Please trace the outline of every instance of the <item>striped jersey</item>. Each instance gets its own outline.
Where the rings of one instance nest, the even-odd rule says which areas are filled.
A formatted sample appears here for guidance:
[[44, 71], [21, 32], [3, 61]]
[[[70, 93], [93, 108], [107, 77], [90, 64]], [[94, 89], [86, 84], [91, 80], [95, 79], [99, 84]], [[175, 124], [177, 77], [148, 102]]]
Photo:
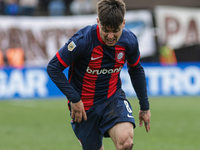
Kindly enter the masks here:
[[[85, 110], [87, 110], [96, 104], [105, 101], [109, 98], [121, 87], [120, 72], [123, 66], [127, 61], [128, 67], [133, 67], [139, 64], [140, 56], [137, 39], [135, 35], [129, 30], [124, 28], [121, 36], [117, 43], [113, 46], [107, 46], [101, 38], [99, 31], [99, 26], [96, 24], [81, 29], [74, 34], [69, 40], [56, 54], [54, 58], [50, 61], [49, 66], [53, 63], [57, 63], [58, 64], [57, 68], [62, 68], [61, 71], [69, 66], [68, 79], [64, 79], [63, 74], [61, 78], [53, 72], [49, 71], [50, 76], [54, 82], [59, 88], [67, 97], [69, 101], [77, 102], [81, 99], [84, 104]], [[144, 97], [147, 97], [146, 93], [144, 93]], [[144, 87], [145, 90], [145, 84]]]

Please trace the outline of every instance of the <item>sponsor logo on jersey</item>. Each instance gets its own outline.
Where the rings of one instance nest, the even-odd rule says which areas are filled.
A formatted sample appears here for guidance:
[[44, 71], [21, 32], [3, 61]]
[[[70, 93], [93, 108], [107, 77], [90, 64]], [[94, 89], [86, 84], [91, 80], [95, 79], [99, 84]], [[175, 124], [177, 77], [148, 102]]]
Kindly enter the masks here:
[[76, 45], [72, 40], [71, 42], [68, 46], [68, 50], [71, 51], [76, 47]]
[[108, 69], [104, 68], [99, 70], [98, 69], [94, 70], [90, 69], [89, 66], [88, 66], [86, 70], [87, 73], [92, 74], [99, 74], [97, 75], [102, 74], [106, 74], [117, 73], [121, 71], [122, 67], [121, 65], [119, 68], [112, 69]]

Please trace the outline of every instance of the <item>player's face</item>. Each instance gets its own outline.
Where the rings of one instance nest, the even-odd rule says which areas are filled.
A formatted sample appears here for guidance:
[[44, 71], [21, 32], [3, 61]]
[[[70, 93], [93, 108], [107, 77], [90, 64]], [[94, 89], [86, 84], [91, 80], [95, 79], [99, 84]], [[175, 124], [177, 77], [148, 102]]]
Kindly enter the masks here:
[[119, 40], [122, 33], [122, 31], [125, 25], [125, 19], [123, 22], [119, 27], [118, 29], [114, 29], [107, 27], [102, 26], [100, 23], [99, 19], [97, 17], [97, 22], [99, 26], [99, 30], [101, 39], [106, 43], [106, 45], [110, 46], [114, 46], [118, 41]]

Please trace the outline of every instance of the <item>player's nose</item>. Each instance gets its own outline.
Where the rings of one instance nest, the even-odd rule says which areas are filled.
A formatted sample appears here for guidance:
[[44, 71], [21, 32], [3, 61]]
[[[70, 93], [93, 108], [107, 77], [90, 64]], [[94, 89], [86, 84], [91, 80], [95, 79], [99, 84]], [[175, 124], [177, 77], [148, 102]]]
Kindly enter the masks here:
[[108, 38], [112, 39], [114, 36], [115, 35], [111, 32], [109, 33], [108, 34]]

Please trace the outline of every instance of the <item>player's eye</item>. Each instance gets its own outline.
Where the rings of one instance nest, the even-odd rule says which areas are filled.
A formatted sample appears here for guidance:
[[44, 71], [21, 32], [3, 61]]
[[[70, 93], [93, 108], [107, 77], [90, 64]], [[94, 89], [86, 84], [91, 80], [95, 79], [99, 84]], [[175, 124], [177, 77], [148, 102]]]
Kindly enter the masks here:
[[104, 29], [103, 30], [104, 32], [108, 33], [109, 31], [110, 30]]

